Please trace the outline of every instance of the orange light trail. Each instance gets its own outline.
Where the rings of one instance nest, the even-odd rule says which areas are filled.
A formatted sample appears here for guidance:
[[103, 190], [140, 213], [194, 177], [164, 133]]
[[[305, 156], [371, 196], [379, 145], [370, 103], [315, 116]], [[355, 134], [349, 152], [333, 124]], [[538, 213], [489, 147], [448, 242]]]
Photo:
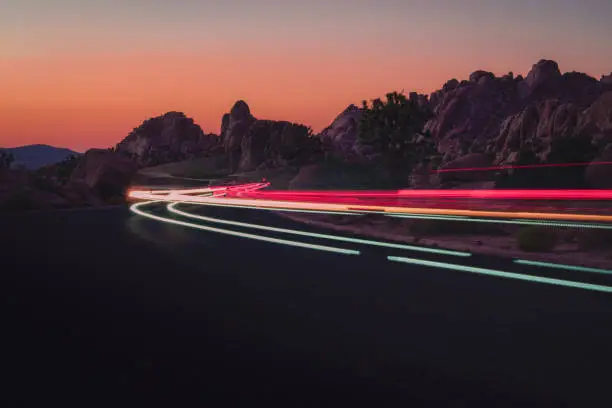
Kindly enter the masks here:
[[[134, 190], [129, 193], [130, 198], [145, 200], [158, 200], [170, 202], [195, 203], [244, 207], [256, 207], [270, 209], [290, 209], [314, 211], [396, 214], [438, 215], [514, 219], [560, 220], [567, 221], [596, 222], [612, 223], [612, 215], [526, 211], [501, 211], [437, 208], [407, 207], [403, 206], [344, 204], [331, 202], [286, 200], [274, 200], [262, 198], [241, 198], [241, 194], [249, 195], [248, 193], [268, 186], [270, 183], [251, 183], [242, 185], [213, 187], [197, 189], [179, 190], [140, 191]], [[213, 196], [195, 196], [190, 194], [200, 194], [213, 192]], [[504, 190], [509, 193], [514, 190]]]

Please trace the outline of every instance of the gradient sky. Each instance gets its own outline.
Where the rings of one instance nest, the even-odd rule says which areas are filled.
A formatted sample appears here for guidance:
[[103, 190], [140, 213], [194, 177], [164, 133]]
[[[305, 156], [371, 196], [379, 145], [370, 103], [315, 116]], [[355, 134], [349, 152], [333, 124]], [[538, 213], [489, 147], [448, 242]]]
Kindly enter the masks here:
[[256, 117], [301, 122], [319, 131], [349, 104], [382, 95], [391, 90], [431, 92], [451, 78], [465, 79], [474, 69], [487, 69], [497, 74], [526, 73], [534, 62], [544, 57], [558, 61], [563, 71], [581, 71], [597, 77], [611, 72], [612, 0], [301, 0], [0, 0], [0, 145], [5, 147], [42, 142], [83, 151], [91, 147], [106, 147], [116, 144], [144, 119], [172, 110], [184, 111], [209, 132], [218, 133], [222, 114], [238, 99], [246, 99]]

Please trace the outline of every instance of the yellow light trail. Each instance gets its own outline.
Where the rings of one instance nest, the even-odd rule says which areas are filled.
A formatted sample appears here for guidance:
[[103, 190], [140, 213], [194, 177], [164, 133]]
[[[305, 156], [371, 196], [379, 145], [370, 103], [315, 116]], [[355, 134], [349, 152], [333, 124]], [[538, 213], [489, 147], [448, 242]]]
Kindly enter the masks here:
[[[349, 205], [334, 203], [284, 201], [261, 199], [253, 199], [222, 197], [205, 197], [174, 193], [170, 193], [162, 198], [170, 202], [217, 204], [239, 206], [247, 206], [273, 209], [277, 208], [327, 211], [391, 214], [413, 214], [459, 216], [493, 218], [497, 218], [549, 220], [557, 220], [591, 222], [607, 222], [612, 223], [612, 215], [582, 214], [543, 212], [520, 212], [452, 209], [385, 206]], [[147, 200], [160, 200], [160, 194], [143, 191], [130, 191], [129, 197]], [[197, 191], [202, 193], [203, 189]]]

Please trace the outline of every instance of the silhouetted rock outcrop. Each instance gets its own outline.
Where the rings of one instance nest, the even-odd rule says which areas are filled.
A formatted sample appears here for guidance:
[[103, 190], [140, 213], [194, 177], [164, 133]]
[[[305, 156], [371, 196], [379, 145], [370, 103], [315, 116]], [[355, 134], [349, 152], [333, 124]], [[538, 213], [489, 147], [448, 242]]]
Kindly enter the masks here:
[[319, 136], [324, 147], [327, 152], [336, 157], [341, 157], [348, 161], [352, 161], [357, 158], [364, 156], [358, 139], [359, 123], [362, 117], [362, 110], [354, 105], [349, 105], [343, 112], [338, 115], [330, 125], [321, 132]]
[[121, 153], [102, 149], [90, 149], [83, 156], [73, 173], [67, 185], [67, 189], [83, 190], [83, 185], [87, 187], [97, 196], [104, 200], [120, 197], [124, 197], [125, 189], [129, 183], [131, 178], [138, 169], [138, 163], [134, 160]]
[[145, 120], [140, 126], [136, 128], [122, 141], [116, 147], [117, 152], [127, 155], [143, 167], [153, 166], [161, 164], [189, 159], [210, 149], [219, 142], [218, 136], [210, 134], [205, 134], [199, 126], [192, 119], [187, 117], [182, 112], [169, 112], [161, 116]]
[[[598, 80], [580, 72], [562, 73], [555, 61], [543, 59], [534, 64], [525, 78], [509, 73], [500, 77], [483, 70], [474, 71], [467, 80], [450, 79], [439, 90], [431, 93], [429, 98], [411, 93], [409, 100], [417, 101], [420, 108], [432, 112], [431, 118], [425, 125], [423, 131], [430, 133], [442, 157], [442, 168], [448, 168], [465, 164], [485, 164], [558, 163], [570, 161], [590, 161], [612, 141], [612, 120], [610, 114], [612, 107], [612, 74]], [[334, 157], [340, 157], [349, 162], [363, 160], [367, 161], [373, 158], [358, 139], [361, 110], [353, 106], [343, 112], [319, 135], [325, 147]], [[459, 176], [457, 172], [448, 172], [440, 178], [443, 180]], [[458, 177], [481, 180], [482, 174]]]
[[275, 167], [298, 164], [308, 162], [320, 149], [318, 148], [319, 140], [311, 137], [310, 129], [306, 126], [285, 121], [259, 120], [252, 115], [246, 101], [237, 101], [229, 113], [223, 116], [221, 130], [221, 136], [229, 162], [231, 171], [250, 171], [264, 167]]
[[[137, 169], [203, 156], [216, 155], [233, 172], [243, 172], [257, 169], [316, 164], [300, 173], [300, 179], [314, 185], [317, 175], [346, 171], [347, 163], [361, 177], [371, 165], [383, 163], [381, 152], [360, 138], [360, 128], [366, 119], [385, 122], [375, 132], [388, 132], [396, 137], [409, 133], [428, 140], [433, 147], [432, 160], [421, 160], [422, 153], [409, 154], [411, 174], [428, 181], [422, 185], [431, 185], [431, 171], [439, 165], [444, 171], [436, 179], [443, 183], [481, 182], [500, 177], [501, 185], [516, 177], [517, 172], [490, 173], [449, 171], [453, 169], [525, 164], [612, 161], [612, 74], [602, 76], [599, 80], [578, 72], [563, 73], [555, 61], [539, 60], [525, 77], [511, 73], [498, 77], [489, 71], [475, 70], [467, 80], [449, 79], [441, 88], [427, 96], [412, 92], [406, 97], [419, 124], [414, 129], [390, 115], [372, 119], [363, 108], [351, 105], [344, 110], [315, 138], [308, 127], [290, 122], [256, 119], [245, 101], [239, 101], [222, 117], [219, 136], [204, 133], [194, 121], [179, 112], [172, 112], [144, 121], [112, 150], [92, 149], [81, 157], [67, 184], [55, 178], [55, 185], [41, 185], [41, 179], [22, 172], [6, 172], [0, 182], [0, 200], [12, 205], [20, 200], [29, 205], [97, 205], [122, 193]], [[545, 181], [574, 177], [573, 185], [581, 183], [600, 188], [611, 188], [612, 167], [594, 164], [573, 173], [546, 173]], [[323, 156], [344, 164], [336, 168], [323, 163]], [[385, 168], [384, 178], [397, 174]], [[413, 150], [421, 146], [404, 140]], [[43, 183], [53, 183], [53, 176]]]

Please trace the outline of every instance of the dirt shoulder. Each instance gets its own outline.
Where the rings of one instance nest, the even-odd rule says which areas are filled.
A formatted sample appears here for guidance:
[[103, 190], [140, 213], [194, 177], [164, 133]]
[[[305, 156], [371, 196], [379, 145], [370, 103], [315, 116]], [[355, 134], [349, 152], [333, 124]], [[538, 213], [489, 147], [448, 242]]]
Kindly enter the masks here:
[[561, 242], [552, 251], [543, 253], [522, 251], [517, 246], [516, 238], [514, 234], [501, 235], [497, 234], [493, 235], [472, 233], [468, 234], [436, 235], [420, 238], [411, 235], [403, 224], [394, 220], [373, 222], [357, 220], [361, 217], [348, 216], [344, 218], [332, 218], [337, 216], [285, 213], [279, 213], [279, 215], [298, 222], [340, 232], [351, 233], [378, 239], [455, 250], [487, 255], [525, 259], [536, 261], [606, 269], [612, 269], [612, 250], [579, 251], [576, 244]]

